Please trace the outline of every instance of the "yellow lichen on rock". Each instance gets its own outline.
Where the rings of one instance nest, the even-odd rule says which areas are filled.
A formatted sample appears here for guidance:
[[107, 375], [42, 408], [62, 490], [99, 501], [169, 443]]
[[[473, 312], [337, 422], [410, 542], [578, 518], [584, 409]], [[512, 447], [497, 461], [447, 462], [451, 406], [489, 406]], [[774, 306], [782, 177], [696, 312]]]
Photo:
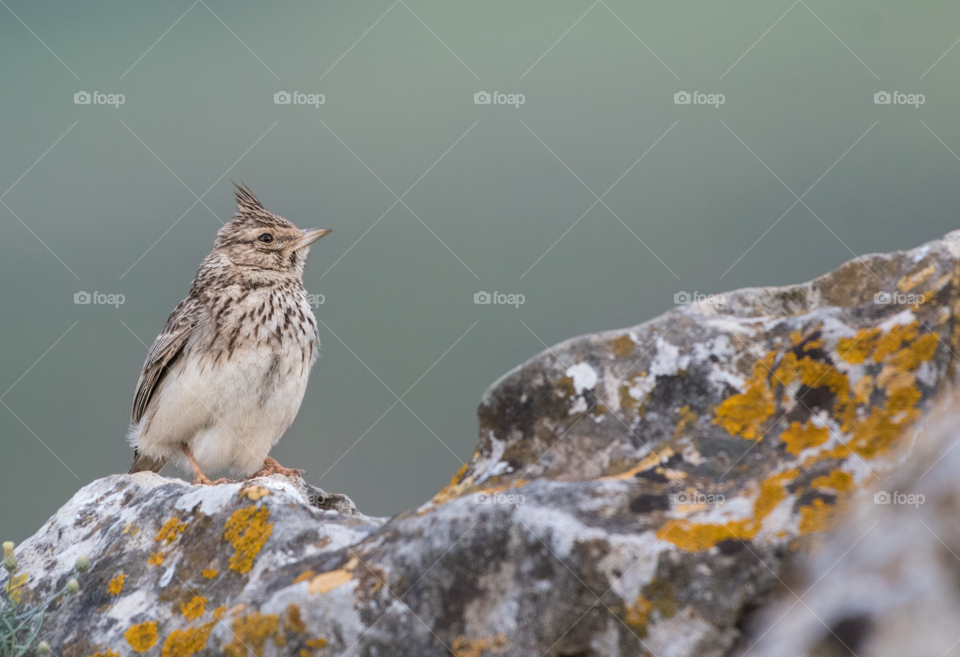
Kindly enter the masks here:
[[659, 539], [668, 541], [685, 551], [696, 552], [711, 548], [721, 541], [730, 539], [746, 541], [755, 537], [762, 528], [763, 521], [787, 495], [784, 487], [798, 476], [798, 470], [792, 469], [767, 478], [761, 485], [753, 506], [753, 512], [751, 517], [722, 524], [694, 523], [684, 520], [667, 523], [656, 533]]
[[164, 556], [158, 552], [159, 553], [152, 553], [148, 561], [148, 565], [152, 565], [157, 566], [162, 565], [164, 561]]
[[120, 657], [119, 653], [113, 650], [107, 649], [106, 651], [98, 652], [91, 655], [88, 657]]
[[306, 625], [302, 620], [299, 607], [293, 603], [289, 603], [284, 614], [284, 629], [295, 634], [302, 634], [306, 632]]
[[796, 455], [800, 454], [803, 450], [821, 445], [827, 441], [829, 437], [829, 430], [825, 427], [818, 427], [808, 421], [802, 425], [798, 422], [792, 422], [789, 427], [782, 432], [781, 439], [786, 445], [786, 451], [791, 454]]
[[721, 426], [731, 434], [749, 440], [760, 440], [760, 427], [775, 411], [774, 396], [768, 384], [767, 376], [772, 367], [775, 352], [771, 352], [761, 361], [755, 363], [753, 376], [746, 384], [746, 391], [727, 398], [718, 407], [713, 421]]
[[181, 522], [178, 517], [172, 517], [160, 529], [154, 539], [154, 542], [162, 542], [166, 545], [168, 545], [177, 539], [186, 527], [186, 523]]
[[214, 626], [216, 622], [211, 622], [200, 627], [174, 630], [165, 640], [162, 650], [162, 657], [188, 657], [204, 649]]
[[344, 569], [339, 569], [318, 575], [312, 579], [307, 590], [311, 594], [322, 594], [339, 587], [352, 579], [352, 574], [348, 571]]
[[136, 653], [144, 653], [156, 644], [158, 638], [156, 621], [149, 621], [136, 625], [132, 626], [125, 632], [124, 636], [127, 642]]
[[501, 653], [508, 643], [505, 634], [500, 633], [492, 637], [484, 637], [477, 639], [470, 640], [463, 635], [457, 636], [452, 645], [452, 651], [455, 657], [480, 657], [484, 652]]
[[233, 570], [242, 574], [246, 573], [252, 568], [254, 559], [272, 534], [273, 523], [268, 522], [270, 513], [266, 507], [249, 506], [235, 510], [225, 525], [224, 539], [230, 542], [236, 551], [229, 561], [229, 567]]
[[623, 612], [623, 620], [638, 637], [645, 638], [647, 634], [647, 623], [649, 615], [652, 609], [652, 603], [642, 596], [638, 596], [633, 604], [626, 606]]
[[839, 469], [835, 469], [826, 475], [815, 478], [811, 483], [811, 488], [832, 489], [840, 493], [846, 493], [854, 491], [856, 487], [852, 475]]
[[203, 615], [205, 611], [205, 606], [208, 600], [204, 597], [198, 596], [195, 595], [189, 603], [181, 603], [181, 614], [189, 620], [193, 620]]
[[824, 532], [830, 530], [830, 520], [835, 508], [834, 506], [825, 504], [822, 499], [817, 498], [813, 500], [811, 505], [801, 507], [800, 512], [801, 516], [799, 526], [799, 531], [801, 535], [805, 535]]
[[859, 330], [853, 338], [842, 337], [838, 339], [837, 349], [839, 356], [848, 363], [855, 364], [859, 364], [863, 363], [873, 350], [876, 344], [876, 341], [880, 334], [880, 330], [876, 328]]
[[308, 647], [316, 649], [322, 648], [326, 647], [328, 643], [326, 639], [321, 637], [321, 638], [310, 639], [305, 642]]
[[211, 579], [215, 578], [218, 574], [218, 570], [214, 569], [204, 569], [202, 572], [203, 577], [207, 579]]
[[310, 569], [303, 572], [294, 579], [293, 583], [296, 584], [312, 579], [316, 574], [312, 569]]
[[279, 627], [279, 617], [274, 614], [262, 614], [256, 611], [237, 619], [231, 625], [234, 635], [233, 640], [223, 648], [225, 654], [229, 657], [247, 657], [248, 649], [252, 651], [256, 657], [262, 657], [267, 639], [276, 635]]
[[124, 584], [125, 574], [121, 574], [117, 575], [110, 580], [107, 590], [109, 594], [114, 596], [120, 594]]
[[239, 491], [238, 496], [239, 499], [246, 498], [255, 501], [272, 494], [270, 489], [260, 486], [255, 485], [243, 488]]

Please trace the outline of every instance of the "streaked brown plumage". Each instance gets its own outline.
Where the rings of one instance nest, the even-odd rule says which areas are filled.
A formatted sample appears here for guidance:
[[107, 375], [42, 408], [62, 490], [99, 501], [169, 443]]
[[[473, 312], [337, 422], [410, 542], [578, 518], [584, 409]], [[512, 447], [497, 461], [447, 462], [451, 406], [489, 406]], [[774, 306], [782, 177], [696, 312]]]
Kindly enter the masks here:
[[301, 281], [309, 245], [331, 231], [324, 229], [301, 230], [288, 221], [266, 210], [247, 187], [237, 187], [238, 213], [218, 231], [212, 252], [203, 260], [186, 299], [176, 307], [148, 353], [135, 393], [129, 439], [135, 450], [131, 473], [147, 470], [158, 472], [168, 460], [194, 472], [194, 483], [211, 483], [203, 472], [228, 468], [243, 475], [299, 472], [282, 467], [266, 455], [295, 418], [319, 344], [316, 322]]

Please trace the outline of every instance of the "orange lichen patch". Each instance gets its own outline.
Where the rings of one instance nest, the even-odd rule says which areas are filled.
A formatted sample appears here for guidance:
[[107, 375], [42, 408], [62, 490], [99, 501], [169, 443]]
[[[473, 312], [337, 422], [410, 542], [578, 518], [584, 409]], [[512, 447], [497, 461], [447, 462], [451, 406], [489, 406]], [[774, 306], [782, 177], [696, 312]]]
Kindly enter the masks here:
[[119, 653], [115, 651], [107, 649], [106, 651], [94, 653], [88, 657], [120, 657]]
[[811, 488], [832, 489], [842, 493], [846, 493], [854, 491], [856, 487], [852, 475], [839, 469], [835, 469], [826, 475], [815, 478], [811, 483]]
[[451, 479], [449, 484], [436, 494], [431, 501], [434, 506], [438, 506], [450, 501], [463, 495], [466, 491], [473, 483], [473, 476], [464, 477], [469, 468], [469, 464], [464, 464]]
[[224, 539], [230, 542], [236, 551], [229, 561], [229, 567], [233, 570], [242, 574], [246, 573], [252, 568], [254, 559], [272, 534], [273, 524], [268, 521], [270, 515], [269, 508], [250, 506], [235, 510], [225, 525]]
[[686, 405], [677, 410], [679, 419], [674, 434], [674, 438], [681, 436], [684, 429], [688, 426], [695, 427], [697, 422], [697, 415]]
[[463, 635], [456, 637], [452, 645], [452, 651], [455, 657], [480, 657], [483, 652], [501, 653], [508, 643], [505, 634], [500, 633], [492, 637], [486, 637], [470, 640]]
[[300, 657], [312, 657], [310, 652], [302, 648], [299, 652]]
[[158, 566], [163, 564], [164, 560], [164, 556], [159, 553], [152, 553], [148, 560], [148, 564]]
[[902, 292], [907, 292], [924, 283], [934, 274], [936, 270], [934, 264], [924, 269], [911, 275], [906, 275], [901, 278], [897, 285], [897, 289]]
[[847, 362], [853, 364], [859, 364], [863, 363], [873, 350], [876, 344], [876, 341], [880, 334], [880, 330], [875, 328], [859, 330], [853, 338], [841, 337], [838, 341], [837, 350], [840, 357]]
[[787, 352], [781, 359], [773, 375], [776, 383], [779, 383], [785, 386], [789, 385], [791, 382], [797, 378], [797, 358], [795, 353], [791, 352]]
[[108, 586], [107, 590], [110, 595], [117, 595], [121, 593], [124, 583], [125, 578], [125, 574], [119, 574], [111, 579]]
[[763, 360], [755, 363], [753, 376], [746, 384], [747, 389], [744, 393], [733, 395], [722, 402], [717, 409], [713, 422], [720, 425], [731, 434], [749, 440], [760, 440], [760, 427], [775, 411], [774, 396], [768, 385], [767, 376], [772, 366], [775, 352], [770, 352]]
[[635, 347], [635, 344], [629, 335], [624, 335], [610, 341], [609, 345], [612, 351], [617, 357], [624, 358], [630, 355]]
[[835, 509], [832, 505], [826, 505], [823, 500], [818, 498], [814, 500], [811, 505], [800, 508], [801, 520], [800, 518], [799, 529], [801, 535], [807, 535], [813, 533], [821, 533], [829, 530], [830, 519], [832, 514]]
[[255, 501], [272, 494], [272, 491], [264, 487], [255, 485], [243, 488], [238, 493], [238, 498], [241, 499], [246, 498]]
[[645, 638], [647, 633], [647, 622], [649, 614], [652, 609], [652, 603], [642, 596], [638, 596], [633, 604], [629, 605], [624, 609], [623, 618], [624, 622], [629, 626], [631, 630], [641, 638]]
[[124, 636], [128, 644], [132, 647], [135, 652], [144, 653], [157, 643], [157, 625], [156, 621], [149, 621], [131, 627], [125, 632]]
[[856, 401], [861, 404], [867, 404], [874, 389], [874, 378], [869, 375], [863, 375], [854, 385], [854, 393]]
[[310, 582], [308, 589], [308, 593], [313, 594], [322, 594], [334, 589], [346, 583], [352, 579], [352, 574], [348, 571], [344, 569], [339, 569], [318, 575]]
[[786, 497], [785, 485], [795, 479], [799, 470], [792, 469], [769, 477], [761, 484], [759, 493], [754, 503], [752, 517], [723, 524], [698, 524], [682, 520], [667, 524], [658, 531], [657, 537], [662, 540], [666, 540], [687, 551], [694, 552], [708, 549], [721, 541], [730, 539], [749, 540], [755, 537], [762, 527], [762, 522]]
[[178, 517], [173, 517], [168, 520], [158, 532], [154, 539], [154, 542], [162, 542], [166, 545], [168, 545], [177, 539], [186, 527], [186, 523], [182, 523]]
[[21, 574], [10, 577], [5, 587], [8, 598], [15, 604], [19, 604], [21, 598], [26, 584], [28, 580], [28, 573], [21, 573]]
[[316, 649], [326, 647], [328, 641], [324, 638], [317, 638], [313, 639], [310, 639], [305, 642], [308, 647]]
[[798, 422], [792, 422], [789, 427], [782, 432], [781, 439], [786, 445], [786, 451], [793, 455], [799, 455], [803, 450], [821, 445], [827, 441], [829, 437], [829, 430], [825, 427], [817, 427], [808, 421], [802, 425]]
[[933, 358], [939, 341], [939, 336], [935, 333], [928, 333], [919, 337], [908, 347], [901, 349], [888, 361], [891, 366], [906, 370], [912, 370], [919, 366], [921, 362], [927, 361]]
[[284, 629], [295, 634], [301, 634], [305, 633], [307, 629], [306, 625], [302, 620], [299, 607], [295, 603], [290, 603], [285, 610], [284, 619]]
[[162, 657], [188, 657], [204, 649], [215, 623], [211, 622], [196, 628], [188, 628], [184, 630], [175, 630], [171, 632], [165, 641], [162, 650]]
[[140, 531], [139, 527], [134, 526], [133, 523], [129, 523], [124, 527], [123, 534], [126, 535], [135, 536]]
[[805, 352], [813, 350], [823, 348], [824, 344], [823, 340], [811, 340], [804, 344], [802, 350]]
[[631, 478], [640, 472], [645, 471], [665, 461], [676, 454], [671, 447], [661, 447], [654, 450], [633, 467], [626, 471], [615, 475], [606, 476], [601, 479], [606, 480], [626, 480]]
[[882, 361], [886, 355], [896, 352], [901, 346], [905, 342], [915, 339], [918, 334], [918, 321], [905, 326], [899, 325], [895, 326], [886, 334], [879, 339], [873, 354], [873, 359], [877, 362]]
[[205, 569], [201, 572], [204, 578], [211, 579], [215, 578], [218, 574], [218, 570], [214, 569]]
[[204, 597], [198, 596], [194, 596], [190, 602], [186, 603], [181, 603], [181, 614], [189, 620], [193, 620], [203, 615], [205, 611], [205, 606], [208, 600]]
[[263, 657], [266, 640], [277, 633], [279, 625], [279, 617], [274, 614], [261, 614], [257, 612], [252, 613], [237, 619], [232, 623], [234, 637], [231, 643], [224, 646], [223, 650], [228, 657], [247, 657], [249, 647], [257, 657]]
[[295, 584], [312, 579], [316, 574], [312, 569], [305, 571], [296, 577], [293, 583]]

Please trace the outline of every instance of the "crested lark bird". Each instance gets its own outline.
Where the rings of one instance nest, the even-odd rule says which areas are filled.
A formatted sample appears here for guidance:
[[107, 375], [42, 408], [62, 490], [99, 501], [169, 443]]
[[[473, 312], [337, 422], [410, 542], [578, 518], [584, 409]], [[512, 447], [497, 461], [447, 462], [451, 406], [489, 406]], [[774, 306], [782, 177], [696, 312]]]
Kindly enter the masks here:
[[310, 244], [332, 231], [325, 229], [300, 230], [290, 222], [266, 210], [249, 188], [237, 186], [238, 213], [218, 231], [212, 252], [202, 261], [187, 297], [176, 307], [149, 352], [137, 385], [128, 437], [135, 451], [130, 473], [159, 470], [169, 461], [194, 474], [193, 484], [215, 484], [203, 473], [227, 468], [245, 477], [272, 474], [296, 475], [302, 471], [282, 467], [267, 455], [295, 418], [305, 392], [310, 370], [318, 355], [319, 339], [316, 322], [301, 279]]

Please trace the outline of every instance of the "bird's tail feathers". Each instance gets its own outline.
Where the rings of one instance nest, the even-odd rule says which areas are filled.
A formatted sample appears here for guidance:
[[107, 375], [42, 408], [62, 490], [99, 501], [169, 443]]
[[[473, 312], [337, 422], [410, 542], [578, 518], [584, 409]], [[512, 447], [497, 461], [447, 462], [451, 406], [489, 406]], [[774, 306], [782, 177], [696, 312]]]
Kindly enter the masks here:
[[146, 455], [135, 449], [132, 464], [127, 474], [133, 474], [139, 472], [150, 471], [158, 474], [165, 464], [167, 460], [154, 458]]

